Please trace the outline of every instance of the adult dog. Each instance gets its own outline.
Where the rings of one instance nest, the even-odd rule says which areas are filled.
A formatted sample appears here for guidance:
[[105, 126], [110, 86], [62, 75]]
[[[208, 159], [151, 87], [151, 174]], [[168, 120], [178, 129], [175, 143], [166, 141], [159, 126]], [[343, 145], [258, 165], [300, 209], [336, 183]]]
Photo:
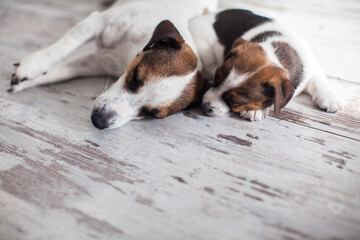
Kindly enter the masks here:
[[[94, 126], [100, 129], [113, 128], [118, 127], [133, 119], [141, 118], [148, 115], [155, 118], [162, 118], [181, 110], [196, 100], [201, 94], [203, 79], [195, 45], [188, 29], [188, 23], [191, 18], [202, 14], [206, 11], [213, 11], [217, 8], [218, 0], [200, 0], [196, 1], [188, 0], [147, 0], [123, 0], [117, 2], [103, 12], [95, 12], [72, 28], [59, 40], [53, 44], [41, 50], [27, 56], [18, 63], [14, 64], [16, 68], [11, 80], [11, 92], [17, 92], [34, 86], [62, 81], [76, 77], [97, 76], [111, 73], [120, 78], [110, 88], [96, 99], [94, 103], [91, 119]], [[64, 60], [71, 53], [90, 40], [96, 40], [97, 51], [76, 59]]]

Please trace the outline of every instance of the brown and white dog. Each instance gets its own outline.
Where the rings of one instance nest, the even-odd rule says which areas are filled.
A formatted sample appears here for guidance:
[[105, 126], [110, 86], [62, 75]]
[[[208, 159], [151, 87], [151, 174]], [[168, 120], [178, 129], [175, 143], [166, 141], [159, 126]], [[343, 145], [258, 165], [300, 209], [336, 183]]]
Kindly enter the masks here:
[[[203, 79], [195, 45], [188, 29], [189, 20], [194, 17], [203, 14], [206, 10], [215, 11], [219, 0], [200, 0], [196, 1], [188, 0], [122, 0], [117, 2], [104, 12], [95, 12], [75, 26], [56, 42], [48, 47], [27, 56], [16, 65], [16, 71], [11, 80], [11, 92], [17, 92], [34, 86], [62, 81], [76, 77], [95, 76], [110, 74], [119, 77], [118, 81], [96, 99], [94, 103], [91, 118], [93, 125], [100, 129], [113, 128], [118, 127], [133, 119], [137, 119], [147, 116], [162, 118], [184, 109], [202, 95]], [[96, 40], [97, 51], [82, 57], [69, 60], [64, 60], [71, 53], [90, 40]]]
[[281, 25], [275, 20], [262, 16], [257, 15], [250, 11], [238, 9], [232, 9], [195, 18], [190, 24], [190, 29], [196, 43], [204, 69], [205, 78], [214, 80], [214, 86], [204, 95], [202, 105], [205, 112], [211, 116], [222, 116], [231, 112], [240, 113], [241, 117], [252, 120], [260, 120], [268, 115], [270, 105], [274, 105], [275, 116], [290, 101], [292, 97], [304, 91], [310, 94], [319, 107], [333, 113], [343, 108], [344, 104], [329, 87], [326, 76], [313, 55], [308, 43], [295, 33]]

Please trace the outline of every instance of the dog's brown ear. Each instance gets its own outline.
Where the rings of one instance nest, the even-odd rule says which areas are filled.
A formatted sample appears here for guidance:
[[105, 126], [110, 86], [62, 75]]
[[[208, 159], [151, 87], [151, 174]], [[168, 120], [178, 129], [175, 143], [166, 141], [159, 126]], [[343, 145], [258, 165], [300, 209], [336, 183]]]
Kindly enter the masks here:
[[269, 85], [273, 88], [274, 92], [274, 107], [275, 115], [278, 116], [281, 109], [286, 106], [286, 105], [291, 99], [294, 93], [295, 89], [287, 78], [282, 78], [274, 77], [274, 78], [270, 80]]
[[143, 51], [146, 51], [152, 49], [173, 49], [177, 50], [181, 48], [181, 44], [184, 43], [184, 40], [174, 25], [168, 20], [165, 20], [160, 23], [159, 23], [155, 29], [153, 34], [148, 44], [144, 47]]
[[233, 44], [232, 48], [233, 48], [242, 44], [246, 42], [246, 40], [245, 40], [240, 37], [238, 38], [237, 38]]

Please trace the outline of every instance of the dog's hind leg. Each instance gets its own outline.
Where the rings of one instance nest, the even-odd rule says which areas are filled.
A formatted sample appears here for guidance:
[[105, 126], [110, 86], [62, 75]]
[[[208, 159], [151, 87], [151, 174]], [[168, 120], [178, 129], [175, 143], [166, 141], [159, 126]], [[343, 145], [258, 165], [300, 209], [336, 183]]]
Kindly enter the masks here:
[[316, 66], [316, 69], [309, 81], [306, 91], [312, 98], [313, 102], [317, 104], [320, 108], [328, 112], [333, 113], [343, 109], [345, 105], [344, 101], [340, 98], [336, 92], [331, 88], [329, 84], [325, 74], [322, 69], [318, 66]]
[[12, 83], [19, 82], [29, 79], [33, 79], [41, 75], [45, 72], [49, 72], [48, 70], [55, 64], [62, 60], [75, 50], [86, 42], [92, 39], [104, 29], [107, 19], [106, 20], [107, 15], [97, 12], [95, 12], [77, 24], [71, 29], [61, 38], [53, 44], [43, 49], [33, 53], [27, 56], [18, 63], [13, 64], [16, 68], [15, 74], [12, 77]]
[[19, 83], [13, 82], [8, 92], [18, 92], [23, 90], [29, 88], [40, 85], [53, 83], [63, 81], [77, 77], [90, 77], [99, 76], [107, 74], [107, 70], [103, 67], [101, 55], [97, 53], [91, 54], [71, 60], [61, 62], [57, 64], [52, 67], [46, 72], [32, 79], [28, 79]]

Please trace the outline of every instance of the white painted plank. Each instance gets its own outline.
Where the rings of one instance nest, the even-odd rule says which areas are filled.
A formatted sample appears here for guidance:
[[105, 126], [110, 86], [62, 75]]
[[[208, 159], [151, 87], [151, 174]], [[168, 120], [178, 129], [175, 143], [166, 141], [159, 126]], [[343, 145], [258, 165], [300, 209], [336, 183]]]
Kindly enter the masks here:
[[[232, 228], [231, 221], [245, 218], [250, 221], [241, 223], [237, 234], [246, 234], [251, 224], [267, 224], [268, 228], [280, 228], [276, 233], [269, 230], [272, 235], [281, 234], [293, 228], [302, 235], [327, 238], [331, 236], [346, 237], [348, 233], [356, 231], [360, 213], [356, 210], [359, 203], [359, 167], [358, 156], [359, 142], [346, 139], [320, 131], [308, 131], [305, 127], [271, 118], [259, 124], [254, 124], [231, 118], [217, 119], [200, 116], [196, 120], [180, 114], [161, 120], [133, 122], [118, 130], [101, 132], [94, 131], [85, 123], [78, 127], [75, 134], [67, 128], [70, 114], [65, 112], [62, 118], [44, 115], [24, 121], [17, 113], [24, 111], [22, 106], [13, 105], [9, 102], [3, 102], [12, 109], [3, 113], [0, 130], [9, 136], [21, 135], [7, 141], [7, 146], [18, 146], [11, 155], [19, 156], [26, 151], [26, 156], [40, 163], [33, 165], [25, 161], [21, 166], [40, 173], [47, 173], [42, 167], [56, 165], [65, 180], [51, 198], [45, 198], [40, 191], [31, 197], [26, 196], [28, 201], [38, 201], [45, 206], [76, 209], [100, 220], [106, 218], [109, 224], [119, 226], [126, 225], [123, 231], [140, 238], [158, 229], [158, 236], [168, 237], [176, 231], [182, 236], [202, 237], [197, 233], [216, 225], [217, 218], [211, 218], [212, 214], [221, 213], [226, 215], [223, 224]], [[38, 182], [43, 190], [50, 188], [57, 176], [50, 176], [46, 182]], [[162, 229], [162, 219], [177, 216], [169, 229]], [[215, 239], [221, 237], [222, 230], [214, 229], [205, 238]], [[135, 222], [140, 222], [142, 226], [147, 226], [149, 219], [157, 219], [140, 232]], [[303, 220], [287, 218], [288, 213], [304, 216]], [[45, 117], [47, 130], [37, 121]], [[313, 212], [316, 205], [316, 215], [309, 219], [305, 217]], [[36, 110], [29, 108], [27, 114], [36, 115]], [[193, 228], [189, 227], [199, 221], [205, 223]], [[273, 220], [271, 215], [276, 211], [279, 219]], [[101, 208], [95, 207], [105, 201], [107, 205]], [[20, 171], [13, 167], [5, 173]], [[63, 191], [69, 192], [67, 196], [60, 198]], [[52, 198], [61, 199], [60, 203], [52, 202]], [[31, 141], [36, 144], [28, 146], [24, 143]], [[125, 204], [126, 208], [118, 207], [119, 202]], [[325, 215], [328, 221], [320, 224]], [[316, 222], [317, 228], [311, 229]], [[339, 225], [338, 219], [344, 219]], [[110, 208], [113, 215], [108, 215]], [[13, 184], [12, 180], [5, 184]], [[73, 180], [77, 185], [70, 184]], [[281, 147], [286, 142], [286, 148]], [[324, 231], [329, 228], [334, 231]]]

